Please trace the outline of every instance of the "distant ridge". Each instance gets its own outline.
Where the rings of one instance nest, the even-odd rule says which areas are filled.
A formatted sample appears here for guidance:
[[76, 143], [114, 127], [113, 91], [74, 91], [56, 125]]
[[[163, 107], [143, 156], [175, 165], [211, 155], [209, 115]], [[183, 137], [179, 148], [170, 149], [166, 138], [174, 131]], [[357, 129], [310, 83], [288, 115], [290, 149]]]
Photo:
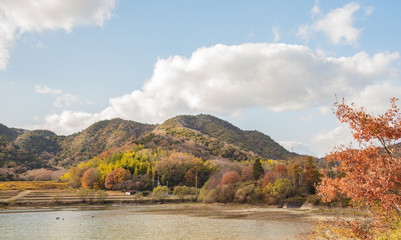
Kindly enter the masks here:
[[181, 115], [167, 120], [159, 125], [145, 124], [117, 118], [97, 122], [80, 132], [67, 136], [59, 136], [48, 130], [29, 130], [10, 128], [0, 123], [0, 169], [7, 169], [2, 172], [12, 171], [16, 174], [32, 169], [40, 168], [69, 167], [92, 158], [107, 151], [111, 153], [123, 148], [140, 144], [147, 148], [155, 149], [159, 148], [186, 152], [205, 159], [226, 159], [232, 161], [239, 161], [252, 159], [255, 157], [287, 160], [299, 155], [288, 151], [268, 136], [258, 131], [244, 131], [226, 121], [210, 115], [201, 114], [196, 116], [188, 115]]

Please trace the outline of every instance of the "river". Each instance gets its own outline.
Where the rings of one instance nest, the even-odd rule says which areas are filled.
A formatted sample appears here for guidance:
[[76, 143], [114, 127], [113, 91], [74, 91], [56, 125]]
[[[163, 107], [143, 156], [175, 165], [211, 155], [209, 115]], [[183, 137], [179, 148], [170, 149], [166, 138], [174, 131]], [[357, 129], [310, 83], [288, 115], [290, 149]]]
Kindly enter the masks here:
[[313, 230], [313, 224], [307, 221], [301, 221], [295, 216], [277, 213], [254, 211], [250, 209], [234, 209], [222, 207], [215, 208], [203, 207], [196, 205], [171, 205], [167, 204], [162, 206], [154, 205], [122, 206], [109, 206], [93, 207], [89, 206], [41, 209], [0, 210], [0, 239], [108, 239], [228, 239], [232, 240], [239, 239], [294, 239], [300, 234], [307, 233]]

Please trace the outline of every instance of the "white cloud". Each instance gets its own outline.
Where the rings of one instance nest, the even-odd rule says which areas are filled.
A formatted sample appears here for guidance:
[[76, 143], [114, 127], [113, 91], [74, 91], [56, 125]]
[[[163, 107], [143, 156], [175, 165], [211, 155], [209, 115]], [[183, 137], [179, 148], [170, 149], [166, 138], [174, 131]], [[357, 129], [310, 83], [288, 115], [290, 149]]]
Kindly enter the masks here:
[[311, 12], [312, 16], [316, 16], [316, 15], [320, 14], [321, 11], [319, 5], [319, 1], [317, 1], [319, 0], [315, 1], [315, 5], [314, 6], [311, 10]]
[[55, 107], [60, 108], [61, 108], [65, 106], [69, 106], [77, 101], [79, 99], [75, 96], [70, 94], [63, 94], [59, 96], [58, 96], [53, 104]]
[[49, 86], [43, 85], [35, 85], [35, 92], [40, 94], [51, 95], [58, 95], [62, 93], [62, 91], [58, 89], [54, 89], [47, 87]]
[[40, 32], [48, 30], [58, 30], [63, 29], [70, 33], [75, 26], [90, 26], [95, 25], [102, 26], [105, 21], [111, 18], [112, 10], [116, 4], [117, 0], [60, 0], [56, 1], [40, 0], [33, 1], [29, 0], [2, 0], [0, 3], [0, 70], [5, 70], [10, 58], [9, 52], [17, 38], [22, 34], [28, 32]]
[[64, 93], [61, 90], [57, 89], [53, 89], [45, 85], [35, 85], [35, 92], [40, 94], [47, 95], [57, 96], [53, 104], [55, 107], [60, 108], [64, 107], [65, 106], [69, 106], [74, 103], [77, 102], [78, 98], [72, 94]]
[[302, 143], [297, 141], [279, 141], [278, 143], [284, 147], [286, 149], [291, 152], [294, 152], [300, 154], [308, 154], [313, 155], [312, 151], [306, 146]]
[[310, 39], [312, 34], [313, 34], [313, 32], [310, 26], [308, 25], [301, 25], [298, 30], [297, 34], [297, 38], [298, 37], [302, 39], [307, 42], [309, 42]]
[[274, 26], [272, 29], [272, 30], [274, 37], [273, 41], [276, 42], [278, 42], [281, 38], [280, 31], [280, 27], [278, 26]]
[[396, 73], [391, 67], [394, 60], [399, 58], [399, 53], [378, 53], [372, 56], [362, 52], [350, 57], [343, 57], [337, 58], [327, 57], [305, 46], [299, 45], [256, 43], [229, 46], [220, 44], [211, 47], [198, 49], [188, 58], [181, 56], [173, 56], [166, 59], [158, 59], [155, 65], [152, 77], [146, 82], [141, 90], [136, 90], [129, 94], [110, 99], [110, 105], [100, 113], [94, 114], [66, 111], [59, 115], [54, 115], [50, 118], [46, 118], [45, 125], [40, 127], [48, 128], [60, 133], [71, 133], [82, 129], [95, 121], [115, 117], [149, 123], [159, 123], [177, 114], [207, 112], [231, 115], [249, 107], [262, 107], [275, 111], [296, 110], [308, 108], [312, 106], [331, 105], [336, 96], [349, 98], [362, 91], [379, 79], [387, 79]]
[[50, 114], [45, 117], [45, 124], [38, 126], [33, 126], [30, 128], [40, 128], [53, 130], [57, 130], [57, 134], [69, 134], [80, 130], [101, 119], [98, 114], [93, 114], [82, 112], [75, 112], [66, 110], [59, 114]]
[[401, 86], [395, 82], [391, 81], [384, 82], [379, 82], [368, 86], [356, 95], [350, 98], [347, 102], [351, 103], [352, 102], [359, 106], [365, 106], [368, 112], [374, 114], [383, 114], [390, 106], [390, 98], [396, 98], [401, 99]]
[[318, 156], [321, 157], [333, 151], [335, 147], [339, 147], [340, 145], [347, 146], [351, 143], [353, 139], [352, 134], [349, 128], [345, 124], [341, 124], [333, 130], [319, 133], [315, 135], [311, 138], [312, 147], [311, 148], [314, 153]]
[[[401, 85], [393, 81], [387, 81], [383, 82], [378, 82], [367, 86], [356, 94], [345, 99], [347, 104], [355, 103], [356, 106], [363, 106], [367, 112], [376, 115], [383, 114], [390, 106], [389, 98], [395, 97], [401, 100]], [[341, 124], [333, 130], [319, 133], [311, 138], [312, 148], [313, 151], [320, 156], [330, 152], [336, 147], [343, 145], [348, 146], [353, 139], [351, 131], [346, 124]], [[322, 113], [327, 111], [328, 107], [320, 106]]]
[[[360, 9], [360, 5], [354, 2], [351, 2], [343, 7], [332, 10], [323, 17], [319, 19], [310, 25], [300, 25], [297, 35], [303, 39], [308, 40], [313, 32], [323, 32], [329, 39], [331, 43], [336, 44], [344, 43], [345, 44], [356, 44], [360, 36], [362, 29], [356, 28], [354, 25], [355, 20], [354, 13]], [[321, 11], [316, 4], [312, 9], [311, 13], [318, 13]], [[366, 15], [370, 15], [373, 10], [371, 7], [370, 9], [366, 10]]]

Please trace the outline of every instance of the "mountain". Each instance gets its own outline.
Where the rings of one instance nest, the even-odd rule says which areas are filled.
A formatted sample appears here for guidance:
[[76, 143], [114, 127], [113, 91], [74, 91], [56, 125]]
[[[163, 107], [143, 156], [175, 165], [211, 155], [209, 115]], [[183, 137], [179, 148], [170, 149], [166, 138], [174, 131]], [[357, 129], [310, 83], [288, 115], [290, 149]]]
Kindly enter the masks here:
[[116, 119], [100, 121], [93, 124], [86, 129], [78, 133], [65, 137], [60, 138], [59, 142], [62, 149], [58, 155], [58, 163], [66, 166], [89, 159], [105, 151], [120, 147], [130, 143], [141, 136], [149, 133], [155, 129], [156, 125], [144, 124], [127, 120], [123, 120], [118, 118]]
[[96, 122], [83, 131], [67, 136], [59, 136], [49, 130], [35, 130], [31, 131], [20, 129], [9, 128], [0, 124], [0, 176], [7, 168], [8, 174], [12, 169], [14, 174], [22, 173], [28, 170], [38, 168], [70, 167], [82, 161], [86, 161], [105, 152], [116, 152], [140, 144], [147, 148], [173, 150], [190, 153], [196, 156], [206, 159], [226, 159], [232, 161], [250, 160], [256, 157], [287, 160], [298, 155], [290, 153], [268, 136], [256, 131], [244, 131], [225, 121], [210, 115], [201, 114], [196, 116], [186, 115], [181, 115], [170, 119], [159, 125], [144, 124], [128, 120], [114, 119]]
[[29, 131], [27, 130], [21, 129], [9, 128], [6, 126], [0, 123], [0, 137], [3, 137], [10, 140], [15, 140], [17, 137], [25, 132]]
[[288, 159], [297, 155], [288, 151], [268, 136], [258, 131], [246, 131], [242, 130], [228, 122], [210, 115], [201, 114], [196, 116], [188, 115], [181, 115], [166, 121], [165, 125], [175, 123], [183, 127], [195, 130], [214, 138], [218, 139], [237, 146], [248, 151], [252, 151], [265, 158], [274, 159]]

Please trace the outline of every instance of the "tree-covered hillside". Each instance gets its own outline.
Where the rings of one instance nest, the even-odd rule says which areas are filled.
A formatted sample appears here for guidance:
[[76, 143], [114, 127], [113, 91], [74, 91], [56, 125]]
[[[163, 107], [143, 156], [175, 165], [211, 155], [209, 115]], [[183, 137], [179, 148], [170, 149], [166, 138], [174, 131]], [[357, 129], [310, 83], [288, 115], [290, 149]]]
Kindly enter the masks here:
[[62, 149], [58, 155], [58, 161], [60, 165], [68, 166], [78, 162], [85, 161], [107, 150], [118, 148], [130, 143], [141, 136], [150, 133], [156, 126], [154, 125], [144, 124], [126, 120], [118, 119], [114, 119], [110, 120], [106, 120], [97, 122], [80, 132], [69, 136], [60, 138], [59, 143]]
[[213, 159], [225, 159], [229, 161], [247, 161], [256, 158], [287, 160], [297, 155], [289, 152], [269, 137], [257, 131], [244, 131], [225, 121], [209, 115], [199, 115], [195, 116], [180, 116], [170, 119], [159, 125], [144, 124], [120, 119], [105, 120], [97, 122], [80, 132], [67, 136], [59, 136], [49, 130], [35, 130], [31, 131], [20, 129], [9, 128], [0, 124], [0, 136], [1, 140], [0, 155], [0, 175], [6, 173], [9, 179], [22, 179], [20, 174], [33, 169], [40, 168], [54, 169], [58, 167], [67, 168], [88, 160], [105, 153], [109, 154], [130, 148], [133, 144], [142, 145], [146, 148], [155, 151], [159, 149], [187, 153], [206, 160]]
[[258, 131], [244, 131], [228, 122], [210, 115], [201, 114], [196, 116], [186, 115], [178, 116], [167, 121], [170, 125], [172, 121], [186, 128], [193, 129], [222, 141], [236, 145], [245, 150], [252, 151], [265, 158], [276, 159], [289, 159], [297, 155], [288, 151], [268, 136]]
[[9, 128], [6, 126], [0, 123], [0, 136], [5, 138], [9, 140], [14, 140], [20, 135], [27, 131], [27, 130], [13, 128]]

